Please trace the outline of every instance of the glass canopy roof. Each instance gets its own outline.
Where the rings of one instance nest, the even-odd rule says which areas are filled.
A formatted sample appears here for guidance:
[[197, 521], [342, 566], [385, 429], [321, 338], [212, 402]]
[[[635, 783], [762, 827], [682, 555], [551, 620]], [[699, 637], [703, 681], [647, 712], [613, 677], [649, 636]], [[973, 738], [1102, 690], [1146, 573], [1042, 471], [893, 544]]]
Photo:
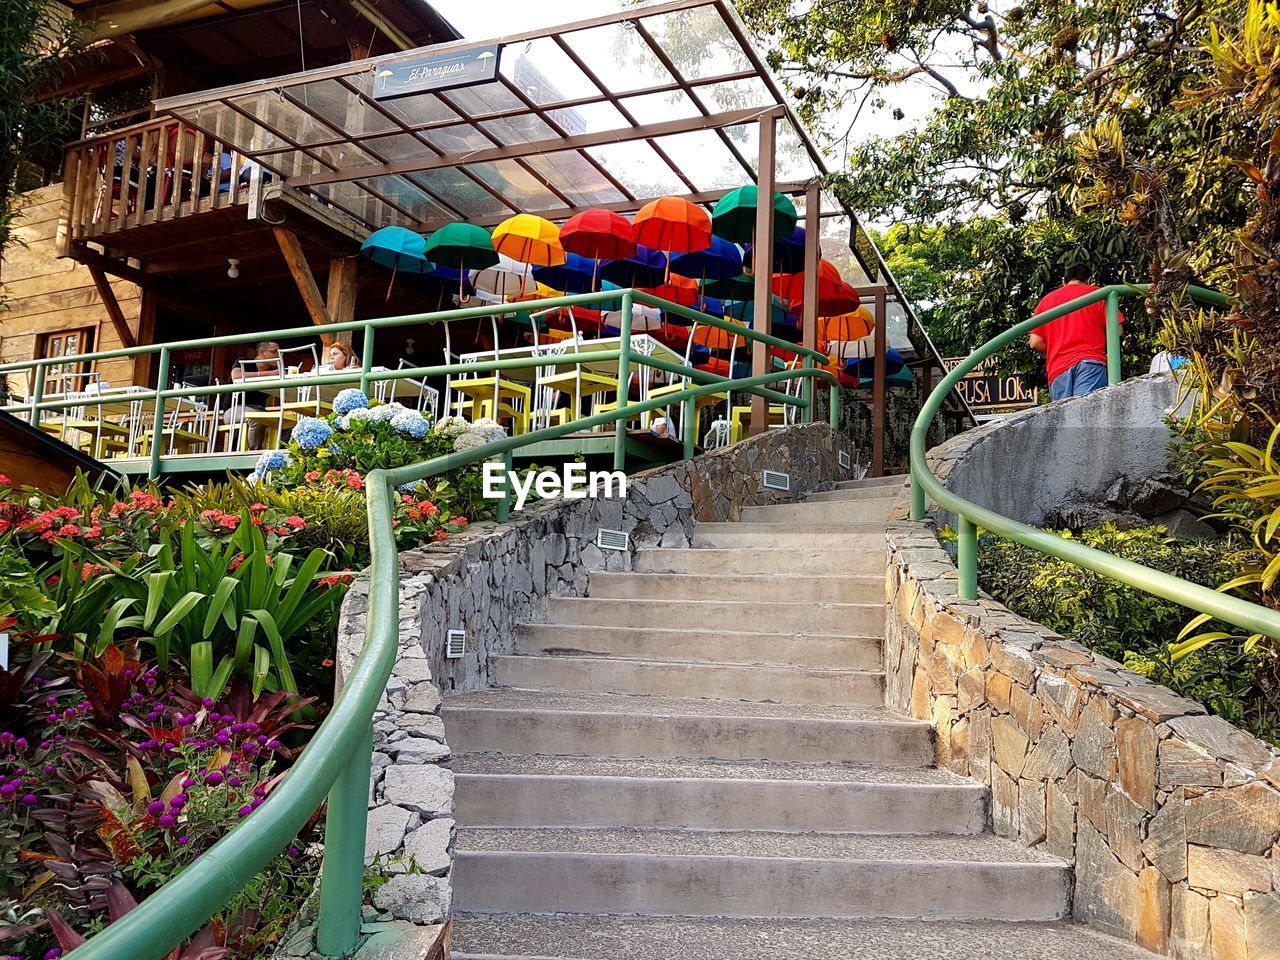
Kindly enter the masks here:
[[[631, 212], [655, 197], [674, 194], [710, 204], [728, 189], [757, 180], [760, 120], [777, 118], [774, 170], [777, 190], [801, 195], [807, 183], [826, 172], [820, 154], [797, 120], [727, 0], [676, 0], [488, 41], [454, 43], [157, 101], [157, 109], [202, 130], [228, 149], [243, 153], [293, 187], [373, 228], [395, 224], [426, 231], [456, 219], [491, 226], [519, 211], [561, 220], [588, 206]], [[445, 87], [429, 85], [391, 99], [375, 93], [377, 79], [468, 54], [496, 57], [497, 68], [474, 83]], [[853, 215], [826, 196], [822, 212], [846, 220], [843, 232], [848, 238]]]

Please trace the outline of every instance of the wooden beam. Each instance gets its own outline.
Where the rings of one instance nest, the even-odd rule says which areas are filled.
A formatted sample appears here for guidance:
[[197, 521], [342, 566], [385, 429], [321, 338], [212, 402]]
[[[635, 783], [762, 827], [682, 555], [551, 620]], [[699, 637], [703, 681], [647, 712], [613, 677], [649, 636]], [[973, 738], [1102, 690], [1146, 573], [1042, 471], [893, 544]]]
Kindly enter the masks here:
[[208, 0], [119, 0], [90, 9], [84, 18], [87, 22], [88, 34], [85, 39], [86, 44], [127, 34], [170, 23], [175, 19], [210, 5]]
[[273, 227], [273, 231], [287, 266], [294, 280], [313, 323], [319, 325], [330, 323], [329, 313], [296, 234], [285, 227]]
[[815, 180], [809, 186], [806, 193], [805, 232], [802, 322], [802, 346], [810, 350], [817, 350], [818, 300], [818, 262], [820, 258], [821, 206], [821, 181]]
[[90, 266], [89, 271], [99, 297], [103, 304], [119, 338], [123, 347], [133, 347], [137, 343], [134, 333], [130, 328], [117, 298], [106, 275], [100, 267]]
[[[344, 323], [354, 319], [356, 298], [359, 286], [359, 257], [336, 257], [331, 259], [327, 288], [327, 306], [330, 322], [337, 323]], [[321, 335], [326, 348], [335, 340], [350, 344], [352, 340], [352, 331], [345, 331], [335, 335]]]
[[[141, 295], [137, 340], [143, 344], [154, 343], [157, 310], [159, 305], [157, 296], [142, 288]], [[158, 364], [158, 356], [154, 354], [140, 354], [133, 358], [132, 383], [137, 384], [152, 385]]]
[[[760, 119], [758, 125], [759, 148], [758, 153], [757, 197], [755, 224], [754, 293], [754, 313], [753, 328], [757, 333], [772, 334], [772, 270], [774, 215], [773, 199], [775, 176], [776, 115], [771, 114]], [[769, 404], [767, 398], [752, 394], [750, 434], [754, 435], [766, 432], [769, 421]], [[752, 376], [767, 374], [771, 367], [768, 345], [755, 340], [752, 344]]]

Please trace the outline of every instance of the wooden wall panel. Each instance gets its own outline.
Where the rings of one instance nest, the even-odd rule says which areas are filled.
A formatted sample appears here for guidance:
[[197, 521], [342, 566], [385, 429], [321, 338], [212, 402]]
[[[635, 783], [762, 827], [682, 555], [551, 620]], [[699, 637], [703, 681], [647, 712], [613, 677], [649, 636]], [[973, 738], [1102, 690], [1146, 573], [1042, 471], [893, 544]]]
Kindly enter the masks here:
[[[33, 359], [40, 334], [73, 328], [90, 327], [94, 329], [94, 350], [118, 349], [122, 345], [87, 269], [73, 260], [57, 257], [58, 227], [64, 201], [62, 184], [55, 184], [30, 192], [14, 232], [16, 238], [0, 261], [0, 301], [0, 362]], [[141, 302], [139, 287], [118, 279], [111, 284], [129, 327], [137, 332]], [[132, 382], [133, 364], [128, 360], [103, 361], [97, 368], [103, 377], [115, 386]]]

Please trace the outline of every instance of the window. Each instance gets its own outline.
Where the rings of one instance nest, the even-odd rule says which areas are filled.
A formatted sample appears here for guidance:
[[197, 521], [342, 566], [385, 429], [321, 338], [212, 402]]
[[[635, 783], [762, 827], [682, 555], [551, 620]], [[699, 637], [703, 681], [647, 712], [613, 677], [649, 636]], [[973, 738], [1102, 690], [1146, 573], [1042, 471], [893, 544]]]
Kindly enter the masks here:
[[[39, 338], [37, 358], [50, 358], [76, 355], [92, 351], [94, 328], [87, 327], [46, 333]], [[50, 364], [46, 369], [44, 391], [45, 395], [84, 390], [91, 377], [89, 363]]]

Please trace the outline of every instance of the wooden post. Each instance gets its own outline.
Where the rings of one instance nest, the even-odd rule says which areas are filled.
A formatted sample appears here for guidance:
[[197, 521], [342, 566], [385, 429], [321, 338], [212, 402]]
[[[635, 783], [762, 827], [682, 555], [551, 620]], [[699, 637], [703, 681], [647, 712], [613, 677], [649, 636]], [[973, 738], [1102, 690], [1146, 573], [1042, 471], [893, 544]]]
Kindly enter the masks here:
[[[137, 342], [146, 345], [155, 343], [156, 317], [159, 299], [152, 293], [144, 288], [140, 288], [140, 301]], [[134, 384], [147, 385], [151, 383], [154, 373], [154, 365], [157, 359], [157, 354], [140, 354], [133, 357], [133, 366], [132, 379]]]
[[882, 286], [875, 292], [875, 322], [874, 335], [875, 351], [872, 391], [873, 416], [872, 421], [873, 442], [871, 476], [879, 477], [884, 475], [884, 457], [886, 413], [886, 364], [887, 336], [886, 295]]
[[[354, 319], [359, 272], [359, 257], [335, 257], [331, 258], [327, 287], [327, 311], [330, 323], [345, 323]], [[322, 333], [322, 339], [326, 348], [336, 341], [341, 341], [349, 345], [352, 341], [352, 331], [345, 331], [331, 335]]]
[[273, 232], [289, 269], [313, 323], [319, 325], [330, 323], [329, 313], [296, 234], [287, 228], [278, 226], [273, 228]]
[[[811, 350], [817, 350], [818, 300], [818, 262], [820, 258], [821, 226], [821, 181], [816, 179], [808, 185], [806, 192], [804, 264], [802, 323], [802, 346]], [[810, 414], [813, 410], [817, 393], [815, 379], [809, 378], [803, 382], [803, 395], [810, 403]]]
[[[772, 282], [772, 265], [774, 217], [773, 197], [775, 182], [775, 155], [776, 117], [769, 116], [759, 119], [759, 139], [754, 260], [754, 319], [753, 328], [756, 332], [771, 334]], [[751, 436], [761, 433], [768, 429], [769, 413], [767, 398], [752, 394], [750, 430]], [[752, 376], [767, 374], [771, 366], [767, 344], [755, 340], [752, 344]]]

